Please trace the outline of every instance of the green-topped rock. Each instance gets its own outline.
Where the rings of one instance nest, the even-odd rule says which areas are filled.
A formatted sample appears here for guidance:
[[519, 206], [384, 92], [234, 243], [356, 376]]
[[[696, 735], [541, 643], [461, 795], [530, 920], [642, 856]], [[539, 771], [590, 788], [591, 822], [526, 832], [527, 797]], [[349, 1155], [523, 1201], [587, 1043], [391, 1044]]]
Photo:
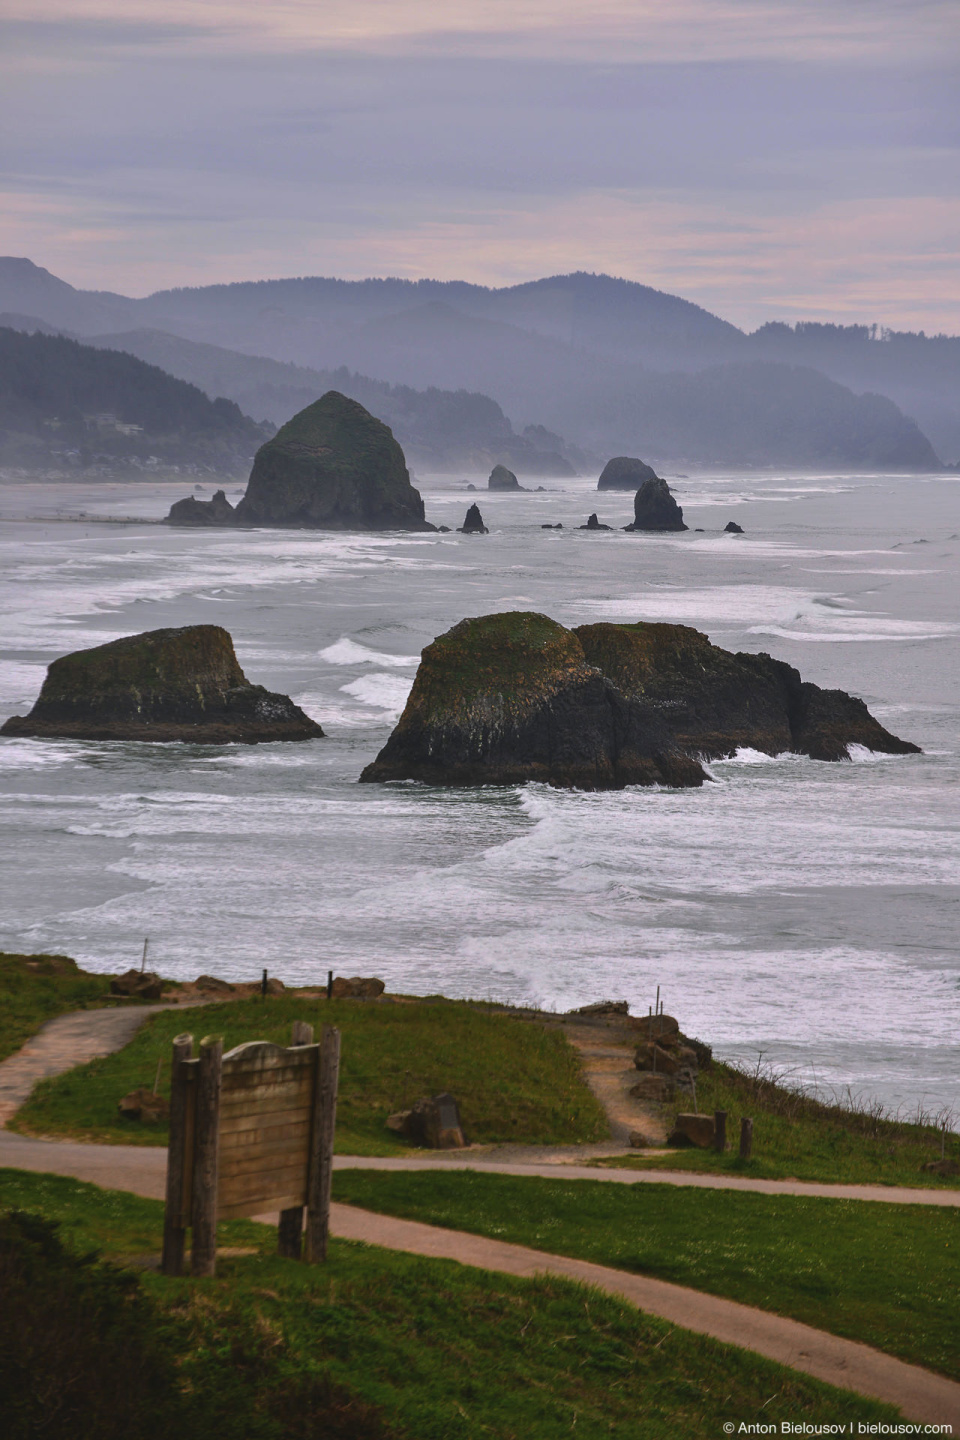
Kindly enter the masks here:
[[425, 521], [423, 500], [411, 483], [402, 450], [389, 428], [357, 402], [333, 390], [292, 418], [257, 452], [245, 495], [235, 509], [235, 523], [245, 525], [350, 530], [400, 530], [433, 531], [435, 527]]
[[661, 624], [595, 624], [570, 631], [540, 613], [512, 612], [463, 621], [426, 648], [403, 715], [382, 751], [360, 776], [363, 781], [417, 780], [438, 785], [468, 786], [536, 781], [583, 789], [619, 788], [629, 784], [702, 785], [702, 760], [732, 755], [740, 747], [774, 754], [791, 751], [827, 761], [847, 758], [854, 744], [886, 754], [916, 753], [918, 747], [887, 732], [856, 697], [804, 683], [793, 668], [768, 656], [728, 653], [688, 626]]
[[184, 741], [210, 743], [303, 740], [322, 736], [324, 731], [287, 697], [248, 682], [237, 660], [230, 634], [219, 626], [197, 625], [148, 632], [61, 657], [50, 665], [39, 698], [28, 716], [10, 718], [0, 729], [0, 734], [11, 736], [142, 741]]
[[631, 783], [702, 784], [703, 772], [697, 763], [638, 749], [627, 742], [628, 710], [615, 687], [588, 663], [577, 635], [540, 613], [510, 612], [462, 621], [424, 650], [414, 685], [398, 725], [375, 761], [360, 775], [363, 782], [412, 779], [440, 785], [507, 785], [533, 781], [584, 789], [620, 788]]
[[705, 635], [685, 625], [640, 622], [628, 625], [600, 623], [576, 629], [587, 660], [612, 681], [629, 704], [634, 723], [645, 733], [658, 732], [660, 746], [709, 759], [730, 756], [739, 748], [749, 748], [773, 755], [794, 751], [821, 760], [848, 759], [851, 744], [887, 754], [918, 753], [920, 748], [889, 733], [872, 717], [863, 701], [838, 690], [826, 690], [803, 680], [794, 668], [765, 654], [732, 653], [712, 644]]

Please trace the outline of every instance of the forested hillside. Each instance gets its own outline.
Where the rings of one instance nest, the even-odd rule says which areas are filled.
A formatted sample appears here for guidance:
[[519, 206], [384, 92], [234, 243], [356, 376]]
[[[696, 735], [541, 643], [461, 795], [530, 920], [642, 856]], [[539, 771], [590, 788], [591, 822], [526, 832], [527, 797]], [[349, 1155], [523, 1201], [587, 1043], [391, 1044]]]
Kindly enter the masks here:
[[198, 472], [245, 476], [255, 451], [274, 428], [253, 422], [230, 399], [210, 399], [200, 389], [126, 353], [95, 348], [64, 337], [0, 328], [0, 465], [29, 471], [93, 469], [113, 473], [147, 473], [175, 466]]

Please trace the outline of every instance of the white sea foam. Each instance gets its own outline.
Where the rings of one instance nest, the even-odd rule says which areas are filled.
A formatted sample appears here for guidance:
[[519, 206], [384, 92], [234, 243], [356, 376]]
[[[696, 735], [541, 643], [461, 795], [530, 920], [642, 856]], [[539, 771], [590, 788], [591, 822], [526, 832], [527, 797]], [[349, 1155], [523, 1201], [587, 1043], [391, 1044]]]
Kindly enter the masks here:
[[394, 655], [372, 649], [347, 637], [343, 638], [319, 651], [319, 658], [333, 664], [351, 666], [365, 664], [402, 668], [419, 664], [420, 655]]
[[367, 704], [388, 712], [394, 717], [398, 719], [406, 703], [413, 682], [412, 678], [374, 672], [340, 687], [343, 692], [351, 695]]

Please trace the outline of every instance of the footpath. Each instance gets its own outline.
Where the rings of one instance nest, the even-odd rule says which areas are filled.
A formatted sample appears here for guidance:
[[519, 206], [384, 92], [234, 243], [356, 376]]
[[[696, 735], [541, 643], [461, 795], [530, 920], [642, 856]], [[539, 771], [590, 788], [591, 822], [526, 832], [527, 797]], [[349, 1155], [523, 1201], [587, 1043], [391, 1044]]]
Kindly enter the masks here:
[[[336, 1203], [331, 1208], [331, 1233], [336, 1237], [524, 1277], [554, 1275], [590, 1285], [681, 1327], [749, 1350], [822, 1381], [897, 1406], [909, 1421], [952, 1428], [960, 1436], [960, 1384], [865, 1346], [769, 1312], [659, 1280], [479, 1236], [387, 1216]], [[960, 1205], [960, 1193], [874, 1186], [819, 1185], [788, 1181], [764, 1181], [683, 1172], [604, 1170], [570, 1162], [578, 1147], [552, 1152], [553, 1163], [535, 1162], [536, 1147], [509, 1147], [512, 1158], [499, 1157], [493, 1148], [482, 1156], [369, 1158], [337, 1156], [336, 1169], [425, 1170], [441, 1167], [636, 1185], [650, 1183], [918, 1204]], [[82, 1011], [53, 1019], [15, 1055], [0, 1063], [0, 1127], [26, 1098], [36, 1080], [124, 1046], [147, 1016], [164, 1006], [108, 1011]], [[156, 1199], [164, 1197], [166, 1152], [160, 1148], [79, 1143], [22, 1136], [0, 1128], [0, 1166], [58, 1174]], [[276, 1224], [277, 1216], [261, 1216], [261, 1220]]]

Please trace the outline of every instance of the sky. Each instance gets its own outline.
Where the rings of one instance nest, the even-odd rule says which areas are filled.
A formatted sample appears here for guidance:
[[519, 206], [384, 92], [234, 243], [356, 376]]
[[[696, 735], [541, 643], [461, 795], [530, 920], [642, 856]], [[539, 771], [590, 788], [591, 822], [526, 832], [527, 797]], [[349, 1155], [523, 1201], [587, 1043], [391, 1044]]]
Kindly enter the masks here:
[[1, 0], [0, 17], [0, 254], [25, 255], [76, 286], [140, 295], [171, 286], [297, 275], [434, 277], [500, 285], [576, 270], [611, 273], [681, 295], [750, 330], [770, 319], [817, 319], [960, 334], [960, 0], [446, 0]]

